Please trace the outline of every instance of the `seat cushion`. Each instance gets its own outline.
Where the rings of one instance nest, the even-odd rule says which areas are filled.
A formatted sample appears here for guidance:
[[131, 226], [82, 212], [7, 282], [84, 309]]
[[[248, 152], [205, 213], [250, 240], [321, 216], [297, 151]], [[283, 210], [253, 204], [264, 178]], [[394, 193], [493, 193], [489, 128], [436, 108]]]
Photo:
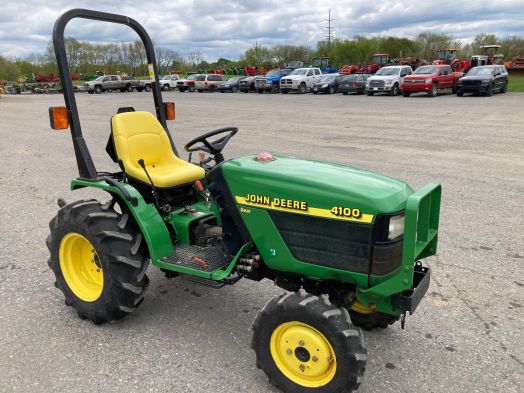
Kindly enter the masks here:
[[116, 153], [119, 160], [122, 160], [127, 175], [150, 185], [149, 180], [142, 167], [137, 163], [142, 158], [155, 186], [163, 188], [170, 188], [193, 182], [205, 177], [205, 171], [200, 167], [182, 160], [175, 155], [171, 146], [170, 140], [166, 132], [155, 116], [148, 112], [126, 112], [115, 115], [112, 119], [112, 130]]

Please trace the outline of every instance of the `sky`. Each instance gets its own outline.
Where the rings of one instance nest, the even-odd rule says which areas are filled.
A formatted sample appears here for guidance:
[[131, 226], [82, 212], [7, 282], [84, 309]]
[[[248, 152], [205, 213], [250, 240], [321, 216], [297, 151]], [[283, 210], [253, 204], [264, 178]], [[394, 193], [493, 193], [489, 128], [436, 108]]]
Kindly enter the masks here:
[[[13, 1], [1, 0], [0, 15], [0, 55], [8, 57], [24, 57], [32, 53], [43, 53], [50, 39], [54, 22], [61, 13], [71, 8], [86, 8], [122, 14], [133, 18], [143, 25], [157, 45], [172, 48], [185, 57], [197, 51], [206, 59], [212, 61], [222, 57], [235, 60], [248, 48], [255, 45], [271, 46], [281, 44], [307, 45], [314, 48], [317, 41], [325, 38], [329, 8], [332, 16], [332, 35], [337, 38], [348, 39], [356, 35], [374, 36], [379, 35], [392, 35], [412, 38], [425, 31], [450, 34], [458, 39], [467, 40], [482, 32], [493, 33], [502, 38], [511, 35], [524, 36], [524, 0], [452, 0], [338, 0], [333, 2], [313, 0], [163, 0], [150, 1], [122, 0], [111, 2], [104, 0], [21, 0]], [[69, 23], [65, 34], [82, 41], [105, 42], [133, 42], [137, 37], [131, 29], [123, 26], [77, 19]]]

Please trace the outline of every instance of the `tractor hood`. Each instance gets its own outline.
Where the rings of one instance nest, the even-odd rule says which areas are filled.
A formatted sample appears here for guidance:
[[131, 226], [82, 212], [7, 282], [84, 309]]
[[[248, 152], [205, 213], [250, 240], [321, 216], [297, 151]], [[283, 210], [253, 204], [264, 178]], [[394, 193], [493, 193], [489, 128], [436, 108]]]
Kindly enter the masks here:
[[357, 209], [372, 222], [377, 214], [398, 212], [404, 209], [407, 198], [413, 193], [412, 189], [404, 182], [371, 172], [337, 164], [274, 155], [272, 162], [257, 162], [254, 156], [247, 156], [222, 163], [222, 168], [225, 178], [237, 203], [270, 209], [276, 206], [283, 206], [292, 213], [294, 208], [299, 213], [307, 214], [307, 210], [328, 212], [324, 215], [328, 218], [333, 208]]

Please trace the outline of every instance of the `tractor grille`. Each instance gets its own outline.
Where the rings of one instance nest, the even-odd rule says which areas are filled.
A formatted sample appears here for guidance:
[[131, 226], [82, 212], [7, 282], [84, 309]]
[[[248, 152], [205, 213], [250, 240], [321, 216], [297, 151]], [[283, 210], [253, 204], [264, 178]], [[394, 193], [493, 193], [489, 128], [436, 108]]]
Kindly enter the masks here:
[[464, 86], [471, 85], [481, 85], [481, 81], [479, 80], [469, 80], [465, 79], [467, 80], [463, 80], [462, 83]]
[[383, 80], [371, 80], [370, 83], [370, 87], [384, 87], [385, 83]]
[[349, 271], [368, 274], [372, 251], [373, 225], [368, 225], [306, 216], [294, 214], [271, 211], [270, 216], [276, 227], [290, 251], [297, 260], [318, 265]]

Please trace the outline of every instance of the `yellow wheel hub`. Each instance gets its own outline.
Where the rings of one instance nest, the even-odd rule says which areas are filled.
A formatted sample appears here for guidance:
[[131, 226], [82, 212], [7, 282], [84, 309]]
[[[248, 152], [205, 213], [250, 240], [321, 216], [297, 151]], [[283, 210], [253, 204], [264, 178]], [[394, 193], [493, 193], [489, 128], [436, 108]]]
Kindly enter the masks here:
[[360, 301], [355, 301], [355, 303], [351, 306], [351, 310], [361, 314], [374, 314], [376, 311], [376, 307], [375, 305], [370, 303], [369, 306], [366, 306], [359, 302]]
[[272, 357], [280, 371], [289, 379], [299, 385], [310, 388], [317, 388], [327, 384], [334, 378], [336, 371], [336, 358], [335, 353], [331, 345], [324, 335], [314, 328], [304, 323], [294, 321], [282, 324], [275, 329], [270, 340], [270, 349]]
[[75, 232], [71, 232], [64, 236], [61, 241], [59, 251], [59, 261], [62, 274], [68, 286], [75, 295], [82, 300], [88, 302], [96, 301], [100, 296], [103, 290], [104, 278], [102, 268], [97, 254], [91, 243], [83, 236]]

